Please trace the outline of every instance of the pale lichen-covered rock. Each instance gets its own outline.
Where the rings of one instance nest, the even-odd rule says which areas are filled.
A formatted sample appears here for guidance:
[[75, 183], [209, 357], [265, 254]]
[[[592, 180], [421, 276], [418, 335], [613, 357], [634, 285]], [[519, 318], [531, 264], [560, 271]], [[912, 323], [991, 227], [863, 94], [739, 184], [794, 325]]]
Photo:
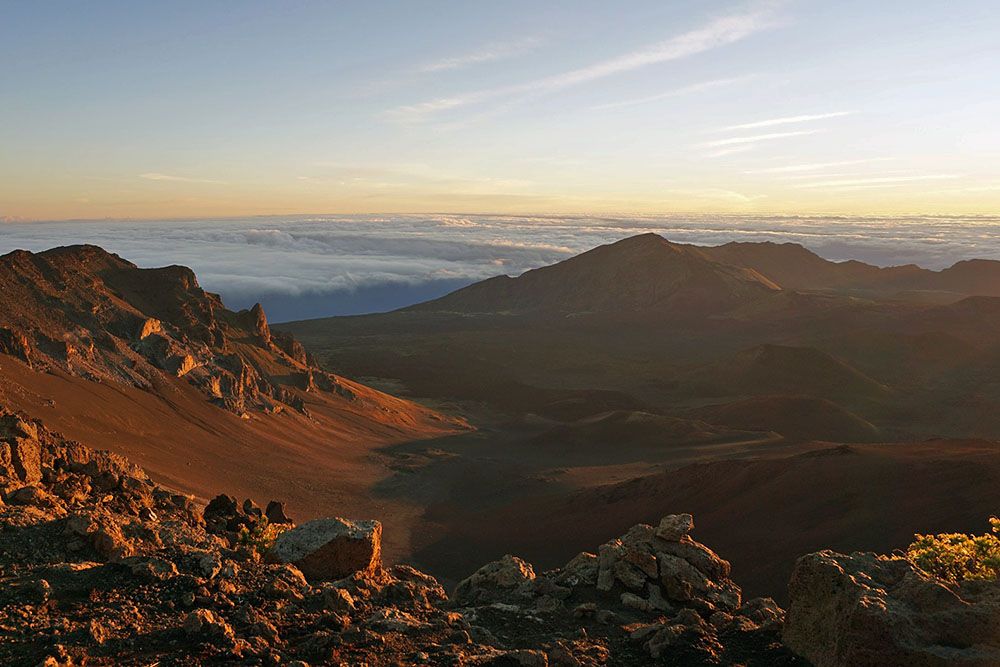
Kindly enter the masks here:
[[730, 563], [721, 558], [706, 546], [695, 541], [689, 537], [685, 536], [676, 541], [667, 541], [657, 540], [654, 546], [657, 552], [681, 558], [711, 578], [720, 579], [729, 577], [731, 569]]
[[472, 575], [458, 584], [453, 595], [453, 600], [460, 605], [485, 604], [496, 602], [504, 602], [513, 599], [527, 597], [530, 593], [530, 586], [536, 577], [533, 566], [516, 556], [506, 555], [502, 558], [483, 566]]
[[269, 560], [296, 565], [311, 580], [319, 581], [340, 579], [358, 573], [371, 573], [381, 567], [381, 541], [382, 527], [379, 521], [356, 521], [340, 518], [325, 518], [311, 521], [282, 533], [267, 554]]
[[555, 579], [558, 584], [572, 588], [578, 586], [595, 586], [598, 578], [598, 558], [595, 554], [587, 552], [580, 552], [556, 573]]
[[693, 517], [689, 514], [678, 514], [663, 517], [655, 530], [656, 537], [668, 541], [677, 541], [689, 534], [693, 527]]
[[801, 557], [797, 562], [789, 584], [790, 601], [783, 637], [787, 646], [819, 667], [857, 667], [891, 665], [987, 667], [1000, 664], [1000, 583], [971, 581], [958, 585], [948, 585], [919, 571], [907, 561], [863, 553], [847, 555], [823, 551]]

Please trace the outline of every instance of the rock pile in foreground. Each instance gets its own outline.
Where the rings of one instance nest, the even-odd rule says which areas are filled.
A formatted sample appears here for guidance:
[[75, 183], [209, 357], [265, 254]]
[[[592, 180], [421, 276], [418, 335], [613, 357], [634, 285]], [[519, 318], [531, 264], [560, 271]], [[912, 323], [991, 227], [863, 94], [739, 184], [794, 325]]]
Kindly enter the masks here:
[[726, 561], [690, 537], [694, 520], [687, 514], [665, 516], [657, 526], [639, 524], [591, 553], [580, 553], [559, 569], [541, 572], [514, 555], [486, 564], [458, 585], [450, 597], [434, 578], [406, 565], [386, 566], [381, 562], [381, 524], [328, 517], [295, 527], [278, 501], [265, 508], [220, 495], [203, 508], [189, 498], [158, 486], [128, 460], [65, 440], [35, 421], [0, 408], [0, 665], [146, 665], [235, 664], [262, 665], [507, 665], [528, 667], [606, 665], [807, 665], [822, 667], [902, 665], [1000, 665], [1000, 584], [993, 582], [946, 583], [923, 574], [905, 560], [871, 554], [821, 552], [801, 557], [791, 579], [789, 617], [770, 599], [743, 600]]
[[450, 599], [437, 580], [406, 565], [387, 567], [380, 562], [380, 524], [328, 519], [292, 527], [278, 502], [264, 509], [221, 495], [203, 509], [190, 498], [159, 487], [123, 458], [92, 450], [45, 430], [40, 423], [0, 410], [0, 665], [239, 664], [284, 665], [468, 665], [803, 664], [778, 641], [784, 613], [770, 600], [741, 601], [740, 588], [729, 579], [729, 564], [688, 536], [694, 522], [686, 515], [667, 517], [658, 527], [639, 525], [592, 553], [582, 553], [560, 569], [541, 573], [512, 555], [487, 565], [459, 585]]

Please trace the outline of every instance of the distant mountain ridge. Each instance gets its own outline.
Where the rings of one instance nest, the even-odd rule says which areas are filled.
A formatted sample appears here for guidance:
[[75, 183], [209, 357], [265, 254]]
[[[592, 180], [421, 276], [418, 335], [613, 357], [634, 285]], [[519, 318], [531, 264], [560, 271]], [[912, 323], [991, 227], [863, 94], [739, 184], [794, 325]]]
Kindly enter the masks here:
[[874, 290], [921, 290], [948, 291], [971, 296], [1000, 296], [1000, 261], [980, 259], [960, 261], [940, 271], [926, 269], [913, 264], [881, 267], [854, 260], [838, 262], [827, 260], [799, 244], [764, 242], [732, 242], [719, 246], [703, 248], [705, 254], [716, 261], [753, 269], [787, 289], [827, 289], [850, 288]]
[[616, 312], [637, 310], [705, 311], [734, 305], [741, 300], [759, 298], [781, 288], [752, 268], [732, 266], [715, 261], [699, 247], [674, 243], [649, 232], [591, 250], [557, 264], [529, 271], [515, 278], [500, 276], [477, 283], [436, 300], [413, 306], [408, 310], [434, 310], [464, 312]]
[[645, 233], [598, 247], [561, 262], [526, 272], [517, 277], [499, 276], [470, 285], [438, 299], [412, 306], [402, 310], [477, 313], [563, 313], [649, 311], [703, 314], [761, 298], [781, 290], [854, 290], [891, 294], [909, 291], [947, 292], [968, 296], [1000, 296], [1000, 260], [965, 260], [939, 272], [912, 265], [880, 267], [853, 260], [838, 262], [827, 260], [797, 243], [733, 242], [718, 246], [698, 246], [671, 242], [654, 233]]

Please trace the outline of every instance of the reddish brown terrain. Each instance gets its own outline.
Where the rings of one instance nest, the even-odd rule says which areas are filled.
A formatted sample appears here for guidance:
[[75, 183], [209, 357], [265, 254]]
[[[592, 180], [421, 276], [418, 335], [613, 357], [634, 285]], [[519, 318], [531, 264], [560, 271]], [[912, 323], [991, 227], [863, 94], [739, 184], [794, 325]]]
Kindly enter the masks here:
[[408, 517], [415, 509], [372, 500], [366, 491], [391, 472], [376, 451], [382, 445], [434, 437], [464, 429], [462, 422], [322, 370], [290, 335], [270, 332], [263, 310], [229, 312], [217, 296], [201, 290], [194, 275], [186, 268], [141, 269], [94, 246], [77, 246], [35, 254], [19, 251], [0, 257], [0, 350], [0, 403], [44, 419], [46, 424], [75, 439], [128, 456], [164, 484], [209, 499], [222, 487], [251, 498], [282, 497], [301, 518], [340, 512], [366, 515], [385, 512], [387, 524], [400, 523], [386, 549], [394, 557], [408, 552]]
[[[828, 263], [796, 245], [743, 244], [709, 248], [673, 244], [644, 234], [519, 277], [490, 280], [432, 302], [388, 314], [293, 323], [272, 331], [261, 308], [232, 313], [185, 268], [141, 269], [96, 247], [61, 248], [38, 254], [15, 252], [0, 258], [0, 402], [90, 446], [126, 454], [164, 485], [208, 499], [221, 489], [260, 501], [281, 497], [297, 519], [336, 514], [378, 518], [386, 524], [386, 560], [414, 562], [453, 584], [485, 560], [515, 551], [554, 565], [588, 544], [609, 539], [635, 522], [675, 511], [696, 511], [706, 532], [733, 560], [749, 590], [779, 598], [795, 556], [822, 546], [892, 550], [916, 531], [979, 526], [993, 509], [983, 487], [997, 459], [991, 438], [1000, 437], [1000, 386], [992, 380], [1000, 366], [1000, 301], [948, 276], [968, 275], [969, 267], [941, 272]], [[972, 265], [988, 293], [994, 263]], [[905, 297], [930, 289], [938, 298]]]
[[[738, 244], [702, 249], [643, 234], [517, 278], [496, 278], [424, 304], [387, 314], [292, 323], [272, 330], [261, 308], [231, 312], [184, 267], [143, 269], [93, 246], [0, 256], [0, 525], [6, 594], [0, 595], [0, 623], [11, 638], [0, 651], [20, 664], [158, 660], [178, 649], [191, 660], [279, 665], [290, 660], [383, 664], [805, 664], [788, 649], [826, 664], [952, 658], [990, 661], [1000, 648], [977, 638], [994, 599], [982, 588], [950, 589], [956, 605], [977, 618], [952, 635], [943, 606], [940, 627], [904, 641], [906, 628], [939, 622], [924, 606], [935, 583], [904, 561], [814, 551], [822, 549], [894, 551], [920, 532], [981, 530], [993, 513], [1000, 470], [999, 298], [992, 295], [996, 262], [967, 263], [942, 272], [827, 262], [798, 246]], [[874, 619], [845, 591], [877, 579], [885, 613]], [[336, 516], [370, 520], [321, 519], [288, 531], [286, 548], [267, 535], [271, 521], [290, 529], [285, 510], [298, 520]], [[844, 632], [838, 655], [816, 638], [831, 622]], [[698, 534], [732, 560], [726, 562], [689, 537], [691, 512], [698, 517]], [[743, 600], [740, 589], [790, 605], [788, 617], [773, 600]], [[273, 498], [287, 503], [265, 514], [257, 505]]]
[[967, 262], [938, 273], [913, 266], [881, 268], [857, 262], [830, 262], [795, 244], [744, 243], [713, 247], [688, 246], [645, 233], [515, 278], [497, 277], [424, 304], [384, 314], [283, 324], [333, 369], [467, 416], [479, 431], [436, 440], [432, 447], [401, 445], [388, 449], [399, 457], [402, 472], [378, 487], [387, 498], [418, 497], [426, 505], [415, 560], [445, 578], [458, 576], [478, 559], [513, 550], [552, 564], [574, 549], [568, 543], [608, 538], [636, 518], [671, 511], [693, 511], [731, 557], [749, 589], [779, 597], [796, 556], [824, 545], [888, 550], [906, 545], [914, 531], [982, 526], [994, 508], [986, 490], [998, 460], [992, 440], [1000, 437], [1000, 387], [993, 379], [1000, 368], [1000, 262]]

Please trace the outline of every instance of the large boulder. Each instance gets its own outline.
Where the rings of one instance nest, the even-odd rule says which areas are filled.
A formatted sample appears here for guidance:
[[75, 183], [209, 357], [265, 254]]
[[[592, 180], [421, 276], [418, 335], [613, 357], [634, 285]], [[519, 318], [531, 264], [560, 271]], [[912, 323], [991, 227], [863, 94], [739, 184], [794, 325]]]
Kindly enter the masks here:
[[310, 521], [280, 534], [268, 554], [268, 559], [278, 562], [293, 564], [302, 571], [310, 581], [326, 581], [339, 579], [359, 573], [372, 574], [381, 567], [381, 543], [382, 527], [380, 522], [372, 520], [356, 521], [340, 518], [324, 518]]
[[1000, 583], [973, 581], [950, 585], [925, 574], [905, 560], [868, 553], [841, 554], [823, 551], [801, 557], [797, 562], [789, 584], [790, 601], [783, 637], [787, 646], [819, 667], [905, 665], [924, 667], [954, 665], [973, 667], [1000, 665]]
[[531, 593], [531, 584], [537, 579], [531, 564], [516, 556], [506, 555], [502, 558], [483, 566], [472, 575], [459, 583], [454, 592], [453, 599], [456, 604], [463, 605], [489, 604], [496, 602], [505, 602], [529, 597]]

